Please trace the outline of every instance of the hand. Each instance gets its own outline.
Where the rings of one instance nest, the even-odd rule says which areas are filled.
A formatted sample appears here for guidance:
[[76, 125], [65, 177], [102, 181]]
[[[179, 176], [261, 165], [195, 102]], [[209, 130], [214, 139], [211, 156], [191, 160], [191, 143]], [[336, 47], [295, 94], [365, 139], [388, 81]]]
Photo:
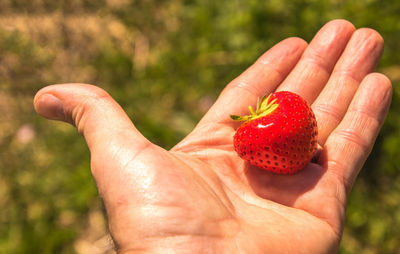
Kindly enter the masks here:
[[[309, 45], [299, 38], [289, 38], [279, 43], [264, 54], [249, 68], [226, 87], [214, 105], [189, 135], [171, 150], [167, 151], [151, 143], [139, 133], [122, 109], [106, 92], [94, 86], [79, 84], [50, 85], [37, 93], [34, 102], [37, 112], [48, 118], [73, 123], [84, 136], [91, 151], [91, 169], [106, 208], [111, 233], [119, 253], [334, 253], [338, 248], [343, 228], [347, 198], [357, 175], [371, 150], [375, 139], [387, 112], [391, 97], [391, 83], [384, 75], [372, 72], [380, 57], [384, 42], [378, 33], [370, 29], [355, 30], [352, 24], [342, 20], [335, 20], [325, 25], [316, 35]], [[280, 176], [250, 166], [238, 157], [233, 149], [232, 137], [239, 124], [229, 119], [230, 114], [245, 114], [249, 105], [254, 105], [258, 97], [277, 90], [289, 90], [299, 94], [311, 104], [318, 122], [320, 151], [316, 163], [311, 163], [302, 171], [294, 175]]]

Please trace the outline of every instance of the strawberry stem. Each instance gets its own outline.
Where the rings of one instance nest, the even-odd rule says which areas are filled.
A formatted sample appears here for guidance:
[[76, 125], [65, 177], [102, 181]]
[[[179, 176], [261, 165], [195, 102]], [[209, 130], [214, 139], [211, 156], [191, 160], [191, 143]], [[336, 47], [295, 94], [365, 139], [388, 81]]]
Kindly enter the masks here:
[[238, 121], [246, 121], [246, 122], [257, 119], [270, 114], [277, 108], [278, 108], [279, 104], [275, 103], [277, 100], [276, 98], [269, 102], [271, 95], [271, 93], [268, 97], [264, 96], [260, 100], [258, 97], [257, 102], [256, 111], [253, 110], [252, 106], [249, 106], [250, 115], [240, 116], [235, 115], [231, 115], [231, 119]]

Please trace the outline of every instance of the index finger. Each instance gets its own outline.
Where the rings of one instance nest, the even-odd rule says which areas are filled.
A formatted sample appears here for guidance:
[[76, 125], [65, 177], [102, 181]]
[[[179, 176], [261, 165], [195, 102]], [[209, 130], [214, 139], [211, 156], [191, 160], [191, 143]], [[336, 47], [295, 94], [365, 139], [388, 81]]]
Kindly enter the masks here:
[[207, 123], [222, 123], [233, 126], [237, 125], [229, 118], [230, 114], [242, 115], [247, 113], [247, 109], [249, 105], [254, 104], [258, 97], [271, 93], [284, 79], [296, 64], [308, 44], [300, 38], [290, 38], [280, 42], [265, 53], [251, 66], [243, 73], [229, 84], [226, 87], [220, 95], [216, 102], [202, 119], [199, 125]]

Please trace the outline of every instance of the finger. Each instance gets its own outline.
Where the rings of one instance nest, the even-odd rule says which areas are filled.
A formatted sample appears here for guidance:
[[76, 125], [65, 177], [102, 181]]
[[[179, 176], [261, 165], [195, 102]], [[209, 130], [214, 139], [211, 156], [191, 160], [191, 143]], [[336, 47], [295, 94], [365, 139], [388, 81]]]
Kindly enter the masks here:
[[293, 68], [302, 54], [307, 44], [302, 39], [296, 38], [289, 38], [277, 44], [260, 57], [257, 61], [242, 74], [228, 85], [223, 91], [216, 102], [203, 118], [200, 124], [209, 123], [225, 123], [234, 126], [235, 124], [230, 118], [230, 114], [244, 115], [248, 113], [248, 106], [254, 104], [259, 96], [261, 97], [272, 92]]
[[353, 35], [341, 57], [334, 69], [332, 74], [326, 86], [313, 104], [312, 107], [318, 122], [318, 138], [319, 144], [323, 145], [326, 139], [334, 128], [340, 123], [361, 81], [366, 75], [374, 70], [383, 50], [383, 39], [375, 30], [363, 28], [356, 31]]
[[310, 43], [299, 62], [290, 74], [279, 87], [278, 90], [285, 90], [300, 94], [305, 100], [311, 104], [318, 95], [325, 85], [337, 61], [342, 53], [355, 29], [353, 25], [349, 22], [344, 20], [334, 20], [323, 26]]
[[[147, 148], [151, 146], [150, 142], [142, 136], [132, 123], [121, 107], [103, 90], [95, 86], [79, 84], [65, 84], [61, 85], [53, 85], [44, 88], [37, 93], [34, 100], [34, 105], [37, 112], [46, 118], [68, 122], [76, 126], [80, 133], [82, 133], [89, 147], [92, 157], [92, 172], [99, 188], [99, 192], [104, 192], [108, 185], [109, 179], [115, 179], [114, 175], [125, 174], [122, 172], [115, 172], [119, 165], [123, 165]], [[119, 164], [112, 164], [117, 160]]]
[[390, 82], [383, 74], [373, 73], [365, 77], [355, 95], [342, 121], [328, 138], [325, 144], [323, 152], [320, 158], [320, 163], [326, 167], [329, 173], [338, 178], [337, 180], [343, 184], [348, 193], [353, 185], [354, 181], [372, 148], [378, 133], [383, 123], [390, 104], [392, 91]]

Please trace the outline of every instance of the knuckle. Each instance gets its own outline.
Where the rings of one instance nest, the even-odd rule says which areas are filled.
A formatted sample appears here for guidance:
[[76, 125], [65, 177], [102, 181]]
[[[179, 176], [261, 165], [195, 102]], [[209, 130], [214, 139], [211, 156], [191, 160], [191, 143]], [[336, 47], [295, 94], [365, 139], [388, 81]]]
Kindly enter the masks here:
[[339, 108], [339, 107], [333, 105], [323, 104], [319, 103], [321, 104], [316, 104], [312, 106], [313, 109], [316, 114], [316, 117], [320, 119], [326, 119], [333, 120], [337, 125], [341, 121], [343, 117], [343, 113]]
[[344, 129], [336, 131], [335, 135], [341, 139], [344, 139], [347, 145], [346, 147], [350, 149], [352, 148], [361, 151], [362, 154], [368, 154], [371, 148], [370, 144], [367, 141], [357, 130], [350, 128], [346, 129]]
[[104, 104], [108, 104], [112, 99], [110, 95], [103, 89], [96, 86], [92, 86], [84, 85], [88, 88], [85, 98], [75, 105], [76, 106], [72, 109], [71, 116], [71, 123], [76, 126], [76, 127], [80, 133], [83, 133], [83, 129], [85, 125], [86, 120], [86, 116], [90, 114], [95, 108], [104, 106]]

